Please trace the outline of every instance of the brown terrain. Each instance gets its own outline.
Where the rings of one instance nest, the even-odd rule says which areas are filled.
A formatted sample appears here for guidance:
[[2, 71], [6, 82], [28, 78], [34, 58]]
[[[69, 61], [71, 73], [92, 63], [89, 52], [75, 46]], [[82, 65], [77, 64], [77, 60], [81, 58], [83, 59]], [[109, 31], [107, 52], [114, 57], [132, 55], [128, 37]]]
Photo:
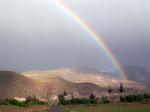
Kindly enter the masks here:
[[54, 77], [51, 77], [46, 80], [50, 80], [46, 82], [39, 80], [32, 79], [21, 74], [9, 71], [0, 71], [0, 92], [1, 98], [7, 98], [22, 97], [26, 97], [31, 95], [35, 95], [36, 96], [40, 99], [47, 99], [48, 95], [50, 96], [52, 95], [56, 95], [60, 92], [66, 91], [71, 94], [76, 93], [76, 95], [80, 96], [87, 96], [90, 92], [94, 91], [99, 92], [103, 90], [104, 89], [95, 84], [89, 83], [75, 83], [67, 81], [58, 76]]
[[113, 87], [118, 87], [120, 82], [123, 82], [126, 87], [130, 88], [134, 88], [141, 89], [141, 90], [146, 89], [146, 86], [139, 82], [133, 81], [134, 80], [129, 80], [123, 81], [125, 80], [119, 80], [114, 77], [109, 77], [111, 76], [106, 73], [103, 73], [98, 71], [94, 69], [88, 68], [79, 68], [81, 69], [75, 68], [68, 68], [64, 69], [60, 69], [49, 71], [38, 71], [40, 70], [31, 71], [23, 73], [24, 75], [25, 76], [29, 77], [29, 78], [41, 81], [45, 81], [45, 82], [49, 81], [49, 78], [58, 76], [59, 77], [63, 78], [63, 79], [68, 81], [70, 82], [79, 83], [83, 83], [87, 82], [88, 83], [92, 83], [100, 86], [105, 88], [109, 86], [110, 84]]
[[45, 88], [45, 84], [39, 82], [35, 80], [33, 80], [22, 75], [18, 73], [10, 71], [0, 71], [0, 95], [1, 95], [0, 97], [21, 97], [36, 94], [37, 96], [41, 96], [41, 95], [43, 96], [45, 90], [46, 92], [47, 88]]
[[73, 95], [79, 97], [84, 97], [89, 96], [90, 93], [93, 93], [98, 96], [106, 95], [109, 84], [115, 91], [116, 93], [119, 86], [120, 81], [122, 81], [128, 90], [130, 92], [134, 91], [139, 92], [137, 91], [142, 92], [146, 91], [147, 87], [144, 85], [138, 82], [132, 81], [127, 81], [126, 83], [121, 80], [118, 80], [114, 78], [108, 78], [107, 74], [103, 74], [98, 72], [95, 70], [86, 69], [82, 70], [72, 69], [58, 69], [60, 70], [48, 71], [41, 71], [35, 70], [37, 71], [31, 71], [22, 73], [22, 74], [10, 71], [0, 71], [0, 97], [4, 98], [8, 97], [13, 98], [15, 97], [24, 98], [31, 95], [35, 95], [37, 97], [42, 100], [46, 100], [52, 97], [58, 96], [57, 95], [61, 92], [67, 91], [67, 92], [70, 96]]

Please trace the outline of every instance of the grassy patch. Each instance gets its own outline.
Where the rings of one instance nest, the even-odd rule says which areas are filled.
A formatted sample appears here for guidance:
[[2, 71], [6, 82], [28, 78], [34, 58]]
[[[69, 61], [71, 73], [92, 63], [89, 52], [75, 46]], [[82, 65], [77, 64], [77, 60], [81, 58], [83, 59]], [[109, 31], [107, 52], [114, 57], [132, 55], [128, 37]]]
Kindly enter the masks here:
[[79, 111], [72, 110], [69, 108], [65, 106], [60, 107], [62, 108], [63, 112], [77, 112]]
[[[125, 103], [123, 104], [102, 104], [95, 106], [82, 105], [74, 106], [69, 106], [65, 107], [69, 109], [67, 110], [71, 110], [69, 111], [63, 111], [66, 112], [150, 112], [150, 104], [145, 104], [129, 103]], [[72, 110], [74, 110], [74, 111], [70, 111]]]

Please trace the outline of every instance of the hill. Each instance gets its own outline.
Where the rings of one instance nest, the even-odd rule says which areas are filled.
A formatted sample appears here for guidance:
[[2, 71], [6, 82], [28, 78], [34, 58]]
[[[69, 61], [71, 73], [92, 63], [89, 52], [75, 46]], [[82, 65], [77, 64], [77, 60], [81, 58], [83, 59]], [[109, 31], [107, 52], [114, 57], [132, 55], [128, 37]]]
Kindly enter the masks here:
[[76, 68], [68, 68], [60, 69], [45, 71], [31, 71], [23, 73], [24, 75], [32, 79], [43, 81], [47, 82], [49, 78], [58, 76], [70, 82], [79, 83], [92, 83], [100, 86], [105, 88], [109, 86], [110, 84], [113, 87], [118, 87], [120, 82], [123, 82], [126, 87], [130, 88], [139, 89], [141, 90], [146, 88], [146, 86], [139, 82], [132, 80], [125, 80], [127, 81], [116, 79], [118, 78], [112, 77], [111, 78], [110, 73], [98, 72], [100, 71], [91, 68], [83, 67], [78, 68], [78, 67]]
[[46, 100], [50, 97], [55, 95], [55, 96], [60, 92], [62, 92], [67, 91], [70, 95], [73, 94], [79, 97], [86, 96], [88, 96], [91, 92], [95, 92], [98, 93], [104, 90], [103, 89], [103, 88], [94, 84], [88, 83], [75, 83], [67, 81], [62, 78], [58, 76], [54, 77], [51, 77], [47, 78], [47, 81], [38, 80], [36, 79], [32, 79], [21, 74], [15, 72], [9, 71], [0, 71], [0, 92], [1, 98], [7, 98], [22, 97], [26, 97], [31, 95], [35, 95], [40, 99], [46, 99]]
[[45, 85], [39, 82], [28, 78], [18, 73], [10, 71], [0, 71], [0, 97], [4, 98], [9, 97], [27, 97], [29, 95], [35, 95], [39, 97], [43, 97], [44, 91], [46, 91], [47, 88], [44, 87]]
[[[90, 83], [96, 84], [103, 87], [108, 85], [109, 80], [110, 80], [110, 77], [109, 77], [106, 75], [94, 69], [89, 68], [85, 68], [85, 67], [83, 68], [69, 68], [59, 69], [47, 71], [40, 71], [38, 70], [30, 71], [23, 73], [23, 75], [28, 77], [32, 79], [43, 81], [48, 81], [48, 78], [54, 77], [58, 76], [70, 82], [79, 83], [87, 82]], [[111, 80], [116, 81], [116, 80], [111, 78], [112, 79]]]
[[118, 80], [108, 76], [108, 75], [98, 71], [94, 69], [84, 68], [85, 69], [79, 68], [81, 69], [75, 68], [68, 68], [66, 69], [61, 69], [50, 71], [40, 71], [38, 70], [34, 71], [30, 71], [23, 73], [22, 74], [11, 71], [0, 71], [0, 94], [2, 98], [11, 97], [11, 98], [16, 97], [26, 97], [31, 95], [35, 95], [40, 99], [44, 99], [46, 100], [54, 96], [56, 96], [61, 92], [67, 91], [66, 92], [70, 94], [68, 95], [73, 95], [79, 97], [85, 97], [89, 95], [90, 93], [94, 93], [95, 95], [100, 96], [108, 94], [107, 90], [109, 85], [113, 88], [113, 92], [117, 94], [120, 82], [124, 82], [123, 83], [125, 87], [128, 92], [143, 92], [148, 91], [147, 87], [140, 83], [135, 81], [127, 80], [129, 81]]

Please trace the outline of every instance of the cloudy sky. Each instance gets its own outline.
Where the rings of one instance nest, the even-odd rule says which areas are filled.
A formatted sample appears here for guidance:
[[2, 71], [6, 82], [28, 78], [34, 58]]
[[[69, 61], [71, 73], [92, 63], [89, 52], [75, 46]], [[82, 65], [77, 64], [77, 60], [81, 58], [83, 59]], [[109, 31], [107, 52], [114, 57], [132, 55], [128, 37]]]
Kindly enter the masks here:
[[[115, 69], [114, 65], [110, 61], [101, 48], [99, 48], [87, 32], [83, 30], [81, 26], [71, 17], [67, 15], [64, 11], [54, 5], [53, 2], [55, 0], [0, 0], [0, 69], [3, 69], [19, 71], [23, 71], [35, 69], [40, 69], [44, 70], [74, 66], [86, 66], [98, 69], [104, 71], [111, 71]], [[150, 68], [150, 24], [150, 0], [64, 0], [65, 4], [66, 4], [71, 8], [79, 15], [87, 21], [95, 30], [106, 42], [116, 55], [121, 62], [125, 65], [134, 65], [143, 66], [147, 68]]]

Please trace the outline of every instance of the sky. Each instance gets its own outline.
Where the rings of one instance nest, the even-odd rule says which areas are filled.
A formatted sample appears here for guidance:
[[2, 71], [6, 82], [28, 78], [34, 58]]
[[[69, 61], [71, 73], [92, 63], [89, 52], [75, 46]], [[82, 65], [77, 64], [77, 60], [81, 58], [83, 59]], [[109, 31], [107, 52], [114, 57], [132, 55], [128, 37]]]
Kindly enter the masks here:
[[[52, 3], [56, 0], [0, 0], [0, 69], [3, 70], [26, 71], [36, 69], [47, 70], [61, 68], [80, 66], [85, 66], [95, 68], [102, 71], [112, 71], [116, 69], [113, 64], [105, 53], [102, 48], [98, 47], [94, 41], [86, 31], [71, 17], [59, 8]], [[150, 68], [150, 49], [150, 13], [149, 0], [63, 0], [66, 5], [67, 5], [91, 25], [95, 30], [105, 41], [110, 48], [111, 48], [118, 59], [123, 65], [135, 65]]]

